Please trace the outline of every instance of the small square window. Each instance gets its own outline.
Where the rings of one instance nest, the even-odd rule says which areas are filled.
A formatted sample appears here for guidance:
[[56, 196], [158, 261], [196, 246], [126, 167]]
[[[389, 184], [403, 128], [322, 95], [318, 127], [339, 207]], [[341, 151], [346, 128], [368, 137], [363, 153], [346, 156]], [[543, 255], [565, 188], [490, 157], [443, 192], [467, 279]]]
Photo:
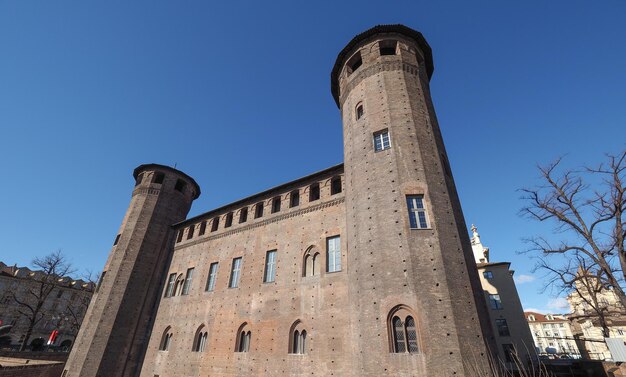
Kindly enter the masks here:
[[487, 279], [491, 279], [493, 278], [493, 274], [492, 271], [484, 271], [483, 274], [484, 278]]
[[156, 172], [153, 177], [153, 183], [158, 184], [162, 184], [164, 180], [164, 174], [159, 172]]
[[389, 133], [387, 129], [380, 131], [373, 134], [373, 138], [374, 148], [376, 152], [382, 151], [388, 149], [390, 149], [390, 140]]
[[185, 188], [186, 184], [183, 180], [178, 179], [175, 185], [175, 190], [180, 191], [178, 192], [183, 192]]

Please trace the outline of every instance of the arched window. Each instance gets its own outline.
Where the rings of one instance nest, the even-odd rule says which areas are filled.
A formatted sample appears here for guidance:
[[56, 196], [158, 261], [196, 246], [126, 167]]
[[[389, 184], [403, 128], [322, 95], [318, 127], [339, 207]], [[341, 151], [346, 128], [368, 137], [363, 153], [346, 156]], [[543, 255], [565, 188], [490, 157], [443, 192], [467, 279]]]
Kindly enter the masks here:
[[409, 308], [403, 305], [400, 305], [392, 309], [388, 317], [388, 329], [390, 344], [390, 352], [395, 353], [410, 353], [412, 354], [420, 352], [418, 332], [413, 311]]
[[363, 105], [364, 104], [360, 103], [356, 106], [355, 114], [356, 112], [356, 120], [359, 120], [364, 114], [364, 110]]
[[236, 343], [235, 352], [249, 352], [251, 341], [251, 332], [250, 327], [247, 323], [243, 323], [240, 327], [237, 333], [237, 339]]
[[394, 353], [402, 353], [406, 351], [405, 345], [404, 334], [404, 325], [399, 317], [395, 316], [392, 323], [393, 327], [393, 337]]
[[304, 255], [303, 262], [303, 271], [302, 276], [307, 277], [317, 275], [319, 272], [319, 266], [320, 260], [319, 253], [315, 250], [313, 246], [312, 246], [307, 249]]
[[194, 338], [194, 341], [192, 350], [195, 352], [203, 352], [205, 349], [207, 341], [208, 335], [208, 333], [205, 328], [204, 325], [201, 325], [196, 332], [196, 334]]
[[415, 322], [412, 316], [407, 316], [405, 322], [405, 328], [406, 338], [408, 346], [408, 353], [416, 353], [419, 351], [417, 343], [417, 334]]
[[307, 354], [307, 331], [303, 327], [302, 321], [298, 320], [291, 326], [290, 333], [289, 344], [289, 348], [288, 352], [291, 354]]
[[171, 344], [173, 334], [171, 330], [171, 327], [168, 326], [164, 332], [162, 336], [161, 342], [160, 345], [159, 350], [164, 351], [168, 351]]

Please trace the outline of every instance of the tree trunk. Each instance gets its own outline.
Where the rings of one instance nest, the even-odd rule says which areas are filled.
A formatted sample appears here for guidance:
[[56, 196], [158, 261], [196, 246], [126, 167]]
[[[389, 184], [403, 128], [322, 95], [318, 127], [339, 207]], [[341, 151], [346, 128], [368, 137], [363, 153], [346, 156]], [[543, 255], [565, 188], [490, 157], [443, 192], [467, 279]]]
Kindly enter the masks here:
[[19, 351], [20, 352], [26, 351], [25, 350], [26, 348], [30, 339], [34, 325], [34, 323], [30, 322], [28, 327], [24, 338], [20, 346]]

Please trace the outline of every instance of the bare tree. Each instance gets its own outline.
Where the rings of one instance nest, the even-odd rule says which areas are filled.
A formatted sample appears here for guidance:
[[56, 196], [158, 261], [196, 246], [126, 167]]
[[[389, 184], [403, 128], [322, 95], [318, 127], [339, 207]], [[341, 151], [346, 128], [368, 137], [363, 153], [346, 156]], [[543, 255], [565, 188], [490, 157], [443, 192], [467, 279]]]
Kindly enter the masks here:
[[61, 285], [59, 279], [72, 273], [73, 269], [60, 250], [40, 258], [35, 258], [32, 262], [32, 266], [38, 271], [33, 271], [29, 284], [27, 284], [26, 293], [22, 295], [15, 292], [12, 293], [12, 299], [16, 304], [18, 313], [29, 323], [24, 338], [20, 347], [20, 351], [24, 351], [35, 327], [46, 315], [44, 304], [55, 288]]
[[[621, 306], [620, 311], [626, 310], [626, 296], [623, 286], [626, 276], [626, 255], [624, 241], [626, 234], [625, 213], [626, 209], [626, 149], [617, 155], [607, 155], [607, 161], [596, 168], [588, 168], [559, 172], [561, 159], [545, 167], [539, 167], [543, 184], [530, 189], [523, 189], [523, 198], [527, 204], [520, 212], [536, 221], [552, 223], [552, 229], [561, 239], [555, 241], [551, 238], [538, 236], [527, 240], [531, 246], [530, 250], [538, 253], [538, 263], [536, 267], [547, 272], [550, 278], [549, 283], [561, 289], [579, 296], [595, 311], [594, 315], [601, 319], [606, 335], [608, 330], [605, 319], [607, 309], [597, 300], [601, 292], [609, 290], [615, 294]], [[555, 254], [562, 256], [562, 264], [550, 257]]]

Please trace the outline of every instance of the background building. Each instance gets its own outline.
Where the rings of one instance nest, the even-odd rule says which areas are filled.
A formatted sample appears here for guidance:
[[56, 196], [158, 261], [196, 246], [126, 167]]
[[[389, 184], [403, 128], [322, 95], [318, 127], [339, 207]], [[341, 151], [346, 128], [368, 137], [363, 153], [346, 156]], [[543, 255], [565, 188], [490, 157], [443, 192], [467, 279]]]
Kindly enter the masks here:
[[[41, 319], [36, 324], [30, 337], [29, 344], [33, 349], [40, 349], [47, 344], [53, 331], [58, 332], [50, 346], [60, 348], [69, 351], [73, 343], [92, 295], [94, 287], [92, 283], [81, 280], [75, 280], [69, 277], [57, 277], [54, 289], [46, 298], [41, 309]], [[28, 326], [28, 320], [18, 312], [20, 308], [15, 302], [13, 294], [21, 301], [27, 303], [32, 303], [33, 301], [30, 291], [39, 288], [38, 279], [42, 273], [25, 267], [9, 266], [0, 261], [0, 330], [0, 335], [3, 343], [0, 347], [17, 347], [25, 337]]]
[[[511, 370], [518, 369], [520, 363], [527, 366], [535, 354], [532, 336], [526, 323], [522, 306], [513, 278], [514, 271], [510, 270], [510, 262], [490, 262], [489, 249], [483, 245], [476, 227], [472, 225], [472, 236], [471, 243], [480, 278], [481, 285], [489, 308], [489, 315], [497, 345], [498, 356], [507, 368]], [[517, 352], [517, 359], [513, 354]]]
[[566, 355], [575, 358], [579, 358], [580, 354], [570, 322], [565, 317], [560, 315], [545, 314], [529, 311], [524, 312], [533, 337], [534, 344], [536, 345], [537, 351], [540, 355], [556, 355], [561, 356]]
[[[599, 287], [599, 291], [595, 292], [594, 297], [590, 297], [585, 288], [582, 281], [576, 281], [577, 290], [572, 291], [567, 298], [573, 313], [566, 315], [571, 324], [573, 334], [577, 339], [579, 349], [585, 358], [600, 360], [611, 360], [612, 356], [606, 344], [602, 324], [604, 320], [608, 331], [608, 338], [620, 338], [626, 341], [626, 316], [618, 299], [614, 292], [610, 289]], [[589, 301], [595, 305], [597, 310], [593, 309]], [[602, 320], [598, 313], [599, 309], [602, 313]]]

